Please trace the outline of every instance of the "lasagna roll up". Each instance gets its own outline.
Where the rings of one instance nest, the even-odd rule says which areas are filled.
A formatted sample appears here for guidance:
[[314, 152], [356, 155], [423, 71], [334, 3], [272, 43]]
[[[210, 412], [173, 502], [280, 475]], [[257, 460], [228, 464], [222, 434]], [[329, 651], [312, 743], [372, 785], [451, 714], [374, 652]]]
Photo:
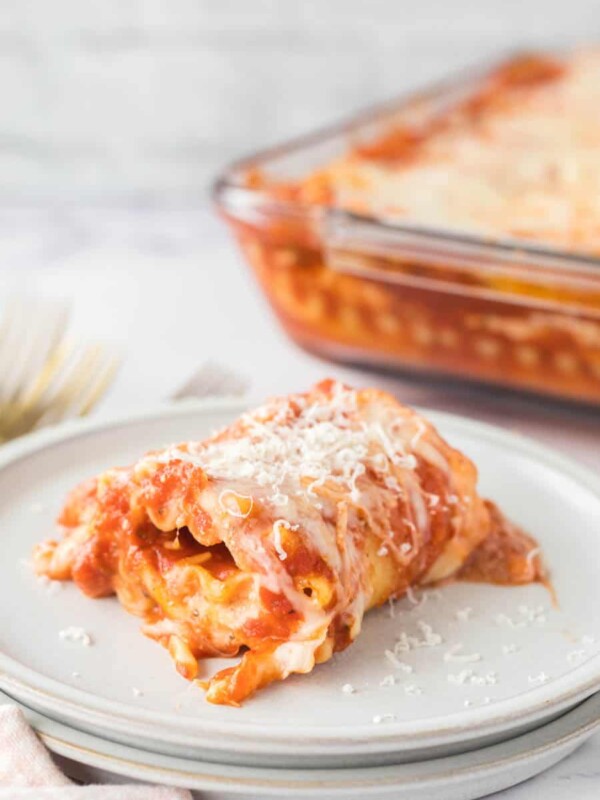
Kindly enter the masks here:
[[[116, 593], [124, 608], [144, 618], [143, 632], [167, 647], [180, 673], [189, 679], [199, 679], [199, 658], [242, 655], [238, 663], [201, 682], [210, 702], [237, 705], [257, 689], [294, 673], [307, 673], [358, 637], [365, 612], [412, 587], [456, 575], [463, 565], [477, 563], [474, 554], [484, 541], [504, 582], [522, 582], [540, 577], [534, 542], [515, 528], [503, 526], [501, 516], [476, 494], [477, 472], [471, 461], [447, 444], [427, 421], [383, 391], [353, 389], [328, 380], [306, 393], [273, 400], [203, 442], [190, 442], [148, 454], [130, 468], [110, 470], [74, 490], [59, 518], [62, 538], [36, 547], [35, 570], [54, 579], [71, 579], [88, 595], [95, 597]], [[484, 579], [495, 574], [485, 559]]]

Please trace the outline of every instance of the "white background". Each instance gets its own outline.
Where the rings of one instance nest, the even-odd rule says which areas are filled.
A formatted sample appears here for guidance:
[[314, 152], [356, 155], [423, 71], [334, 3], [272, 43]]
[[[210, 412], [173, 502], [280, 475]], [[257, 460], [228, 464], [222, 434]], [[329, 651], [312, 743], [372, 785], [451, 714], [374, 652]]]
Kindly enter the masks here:
[[519, 47], [558, 46], [600, 35], [600, 8], [594, 0], [271, 0], [4, 0], [0, 1], [0, 200], [122, 199], [198, 197], [221, 164], [232, 157], [333, 120], [360, 107]]

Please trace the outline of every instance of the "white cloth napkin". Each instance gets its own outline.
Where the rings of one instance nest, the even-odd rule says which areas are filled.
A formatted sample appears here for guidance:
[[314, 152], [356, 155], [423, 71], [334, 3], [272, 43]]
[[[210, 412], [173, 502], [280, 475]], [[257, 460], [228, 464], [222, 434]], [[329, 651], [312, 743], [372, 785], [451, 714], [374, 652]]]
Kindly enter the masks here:
[[67, 779], [53, 762], [49, 754], [26, 721], [20, 709], [15, 706], [0, 706], [0, 800], [191, 800], [191, 794], [186, 790], [158, 786], [136, 785], [100, 785], [78, 786]]

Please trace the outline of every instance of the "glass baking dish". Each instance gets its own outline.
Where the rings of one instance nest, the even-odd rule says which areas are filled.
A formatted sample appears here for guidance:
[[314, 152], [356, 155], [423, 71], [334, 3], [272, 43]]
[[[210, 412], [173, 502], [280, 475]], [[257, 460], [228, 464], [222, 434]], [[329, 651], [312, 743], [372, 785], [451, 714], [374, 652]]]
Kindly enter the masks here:
[[[475, 234], [393, 221], [367, 213], [354, 213], [321, 200], [317, 184], [314, 200], [272, 191], [271, 186], [284, 186], [312, 173], [352, 147], [382, 140], [391, 128], [408, 132], [428, 118], [436, 119], [481, 93], [497, 66], [370, 111], [340, 125], [279, 146], [233, 164], [215, 183], [213, 195], [286, 332], [302, 347], [321, 356], [343, 362], [448, 375], [600, 405], [600, 260], [594, 256], [561, 250], [545, 242]], [[536, 59], [512, 58], [508, 67], [518, 72]]]

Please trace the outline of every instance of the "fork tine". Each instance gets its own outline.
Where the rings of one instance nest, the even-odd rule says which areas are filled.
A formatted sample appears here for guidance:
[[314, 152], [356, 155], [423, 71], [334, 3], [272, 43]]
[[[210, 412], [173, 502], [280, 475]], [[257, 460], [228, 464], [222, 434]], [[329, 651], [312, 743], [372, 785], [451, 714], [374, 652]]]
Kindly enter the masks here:
[[66, 302], [19, 296], [10, 299], [0, 320], [0, 441], [7, 440], [43, 424], [60, 421], [68, 416], [86, 414], [94, 407], [113, 381], [119, 361], [98, 345], [90, 345], [76, 348], [66, 342], [64, 337], [68, 322], [68, 307]]
[[120, 366], [120, 359], [116, 357], [110, 357], [100, 372], [96, 380], [86, 395], [80, 401], [76, 412], [78, 416], [87, 416], [107, 390], [112, 383]]
[[49, 354], [38, 376], [29, 390], [11, 402], [5, 402], [0, 410], [1, 425], [3, 429], [16, 429], [19, 433], [26, 432], [32, 426], [45, 407], [49, 388], [58, 377], [61, 367], [68, 360], [69, 350], [63, 342]]
[[40, 319], [38, 324], [34, 327], [34, 331], [30, 341], [27, 357], [24, 361], [22, 370], [18, 380], [19, 385], [27, 392], [35, 384], [46, 362], [51, 359], [53, 352], [59, 348], [64, 336], [69, 316], [69, 308], [65, 302], [51, 304], [48, 308], [40, 308]]
[[47, 424], [54, 424], [68, 417], [75, 397], [91, 380], [96, 367], [100, 362], [101, 352], [98, 346], [90, 346], [81, 351], [70, 350], [66, 358], [66, 370], [60, 370], [52, 374], [50, 383], [35, 405], [25, 409], [18, 421], [11, 429], [11, 436], [19, 435], [34, 428]]
[[10, 303], [4, 315], [2, 327], [0, 334], [0, 374], [3, 378], [0, 388], [0, 398], [6, 401], [10, 395], [12, 384], [10, 376], [11, 372], [18, 360], [19, 349], [25, 333], [25, 315], [21, 311], [21, 303], [18, 299]]
[[39, 371], [30, 386], [23, 394], [20, 401], [23, 406], [30, 407], [37, 404], [59, 372], [61, 367], [68, 359], [70, 351], [65, 342], [61, 342], [47, 354], [46, 360], [42, 363]]
[[48, 414], [43, 415], [43, 422], [47, 424], [59, 422], [68, 416], [76, 398], [89, 387], [93, 380], [93, 376], [102, 359], [102, 348], [98, 345], [89, 345], [82, 350], [74, 353], [70, 367], [48, 404]]
[[41, 303], [35, 300], [18, 298], [10, 305], [3, 343], [4, 345], [0, 359], [0, 373], [2, 377], [0, 395], [5, 402], [16, 401], [19, 394], [33, 379], [62, 337], [67, 323], [68, 311], [65, 303]]

